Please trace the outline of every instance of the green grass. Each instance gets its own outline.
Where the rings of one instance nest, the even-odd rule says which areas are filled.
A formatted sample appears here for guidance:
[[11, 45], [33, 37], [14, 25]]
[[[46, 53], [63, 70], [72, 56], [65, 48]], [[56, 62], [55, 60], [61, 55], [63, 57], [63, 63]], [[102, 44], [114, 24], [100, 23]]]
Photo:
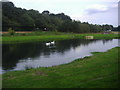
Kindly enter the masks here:
[[[81, 34], [67, 33], [53, 32], [35, 32], [31, 33], [27, 33], [24, 35], [20, 34], [20, 35], [11, 36], [7, 35], [9, 36], [3, 36], [2, 39], [2, 43], [10, 44], [13, 43], [11, 44], [16, 43], [23, 43], [28, 42], [39, 41], [43, 41], [56, 40], [71, 39], [77, 39], [77, 38], [81, 39], [85, 39], [85, 36], [94, 36], [94, 39], [108, 39], [119, 38], [118, 34]], [[0, 40], [1, 42], [1, 38]]]
[[2, 90], [2, 75], [0, 73], [0, 89]]
[[118, 88], [118, 72], [119, 74], [118, 69], [118, 51], [119, 47], [117, 47], [105, 52], [99, 53], [97, 52], [93, 54], [95, 55], [82, 59], [78, 59], [70, 63], [56, 66], [50, 67], [44, 68], [46, 67], [41, 68], [33, 69], [22, 71], [14, 71], [3, 74], [3, 88]]

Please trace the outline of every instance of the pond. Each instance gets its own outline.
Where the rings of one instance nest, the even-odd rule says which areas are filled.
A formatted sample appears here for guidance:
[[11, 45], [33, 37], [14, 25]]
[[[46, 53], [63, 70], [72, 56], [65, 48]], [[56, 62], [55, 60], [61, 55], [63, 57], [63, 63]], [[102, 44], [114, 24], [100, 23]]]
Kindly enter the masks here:
[[63, 64], [69, 63], [76, 59], [80, 58], [84, 58], [86, 56], [90, 56], [92, 55], [91, 52], [104, 52], [117, 46], [118, 46], [118, 39], [100, 40], [90, 39], [92, 40], [80, 39], [72, 39], [68, 40], [62, 40], [46, 42], [35, 42], [31, 43], [13, 44], [3, 44], [2, 49], [2, 73], [9, 71], [20, 70], [25, 70], [29, 68], [46, 67], [48, 67]]

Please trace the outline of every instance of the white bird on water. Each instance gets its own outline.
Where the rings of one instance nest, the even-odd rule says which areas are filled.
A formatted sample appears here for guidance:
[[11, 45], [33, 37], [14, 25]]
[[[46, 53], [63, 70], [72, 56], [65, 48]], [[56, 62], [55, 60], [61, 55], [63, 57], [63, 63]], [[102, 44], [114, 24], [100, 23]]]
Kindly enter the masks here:
[[50, 41], [49, 43], [46, 43], [46, 46], [49, 46], [50, 45]]
[[55, 44], [54, 40], [53, 42], [52, 40], [51, 44]]
[[53, 42], [48, 42], [47, 41], [46, 46], [49, 46], [55, 44], [55, 41], [51, 41]]

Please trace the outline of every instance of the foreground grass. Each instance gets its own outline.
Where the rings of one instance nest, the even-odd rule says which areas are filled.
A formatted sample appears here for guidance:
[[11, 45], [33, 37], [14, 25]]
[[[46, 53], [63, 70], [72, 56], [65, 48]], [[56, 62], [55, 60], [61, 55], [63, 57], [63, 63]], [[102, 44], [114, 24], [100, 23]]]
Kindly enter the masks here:
[[32, 69], [24, 71], [16, 71], [10, 72], [3, 74], [3, 88], [118, 88], [118, 51], [118, 47], [116, 48], [114, 48], [106, 52], [100, 53], [94, 53], [94, 55], [83, 59], [79, 59], [72, 62], [71, 63], [62, 65], [45, 68], [46, 67], [42, 68]]
[[45, 41], [56, 40], [71, 39], [85, 39], [85, 36], [94, 36], [94, 39], [108, 39], [119, 38], [118, 34], [80, 34], [66, 33], [62, 33], [58, 32], [54, 33], [50, 32], [44, 32], [40, 33], [40, 31], [38, 34], [34, 32], [35, 33], [29, 33], [29, 34], [24, 36], [20, 35], [10, 36], [3, 36], [2, 39], [2, 43], [10, 44], [13, 43], [23, 43], [27, 42], [40, 41]]

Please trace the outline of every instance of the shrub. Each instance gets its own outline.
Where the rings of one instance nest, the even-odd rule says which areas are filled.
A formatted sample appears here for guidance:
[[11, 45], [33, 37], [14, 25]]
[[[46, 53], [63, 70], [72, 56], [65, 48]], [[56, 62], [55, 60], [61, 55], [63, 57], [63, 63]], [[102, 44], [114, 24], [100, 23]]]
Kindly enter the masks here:
[[14, 35], [15, 34], [15, 30], [14, 30], [11, 28], [9, 28], [8, 31], [10, 35]]

